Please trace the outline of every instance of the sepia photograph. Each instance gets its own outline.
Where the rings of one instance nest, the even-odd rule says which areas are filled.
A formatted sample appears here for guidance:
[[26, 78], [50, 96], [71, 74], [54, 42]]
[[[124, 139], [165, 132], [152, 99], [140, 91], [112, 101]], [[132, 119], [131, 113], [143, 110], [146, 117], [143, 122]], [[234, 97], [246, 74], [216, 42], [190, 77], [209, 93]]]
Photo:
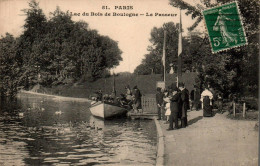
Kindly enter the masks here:
[[259, 22], [260, 0], [254, 0], [0, 0], [0, 166], [43, 166], [47, 165], [62, 166], [78, 165], [91, 166], [96, 165], [115, 166], [260, 166], [259, 157], [259, 39], [260, 27]]

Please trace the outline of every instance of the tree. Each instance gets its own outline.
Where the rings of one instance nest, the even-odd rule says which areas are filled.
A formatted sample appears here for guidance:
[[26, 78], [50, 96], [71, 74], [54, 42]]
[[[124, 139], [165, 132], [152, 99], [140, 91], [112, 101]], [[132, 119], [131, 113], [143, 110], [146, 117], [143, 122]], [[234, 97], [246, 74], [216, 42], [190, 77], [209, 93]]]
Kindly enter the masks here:
[[[158, 74], [163, 72], [162, 59], [163, 50], [164, 30], [166, 31], [166, 49], [165, 47], [166, 53], [166, 71], [170, 71], [170, 66], [171, 62], [176, 68], [177, 64], [178, 54], [177, 56], [178, 48], [178, 23], [176, 26], [173, 22], [169, 22], [164, 24], [163, 27], [158, 28], [154, 27], [151, 31], [151, 36], [150, 40], [151, 44], [148, 48], [149, 53], [144, 56], [146, 57], [142, 60], [141, 67], [136, 68], [135, 72], [142, 73], [156, 73]], [[184, 63], [183, 67], [183, 71], [190, 70], [190, 63], [188, 55], [188, 40], [184, 37], [183, 42], [184, 47], [183, 52], [184, 56], [183, 57]], [[145, 72], [139, 70], [146, 68], [148, 68], [149, 72], [146, 69]]]
[[30, 9], [25, 9], [23, 10], [27, 17], [26, 17], [24, 26], [24, 30], [23, 34], [19, 37], [19, 46], [17, 52], [18, 55], [22, 57], [21, 62], [22, 63], [23, 63], [22, 67], [22, 71], [20, 74], [21, 79], [20, 77], [21, 84], [27, 84], [26, 88], [30, 88], [27, 86], [29, 86], [28, 82], [31, 82], [33, 84], [37, 82], [38, 73], [39, 69], [39, 64], [38, 60], [39, 56], [41, 56], [40, 52], [37, 50], [40, 48], [37, 43], [42, 41], [41, 40], [44, 35], [45, 35], [47, 20], [44, 14], [43, 13], [42, 9], [39, 8], [39, 3], [38, 3], [34, 0], [32, 0], [29, 4]]
[[[211, 83], [216, 82], [224, 82], [227, 77], [230, 82], [225, 85], [226, 88], [222, 88], [222, 91], [226, 93], [238, 93], [242, 95], [251, 95], [253, 94], [257, 96], [258, 88], [258, 57], [257, 53], [259, 52], [259, 12], [260, 6], [259, 1], [255, 0], [238, 0], [239, 7], [243, 18], [244, 26], [248, 41], [248, 45], [243, 47], [232, 49], [215, 55], [217, 56], [215, 57], [222, 56], [224, 57], [218, 61], [223, 67], [219, 68], [218, 73], [224, 75], [224, 77], [219, 77], [217, 78], [210, 74], [209, 70], [200, 70], [201, 79], [206, 80], [212, 80]], [[202, 21], [203, 17], [200, 11], [206, 8], [211, 7], [217, 6], [225, 3], [232, 2], [232, 0], [219, 0], [215, 1], [211, 0], [205, 0], [201, 1], [193, 6], [188, 3], [181, 0], [170, 0], [170, 4], [173, 6], [187, 11], [185, 15], [191, 15], [192, 18], [197, 20], [192, 26], [188, 28], [191, 31]], [[218, 68], [212, 62], [216, 63], [215, 59], [212, 61], [204, 65], [204, 68]], [[203, 45], [210, 45], [206, 41]], [[209, 57], [210, 53], [206, 52]], [[206, 55], [201, 57], [206, 58]], [[202, 65], [197, 67], [202, 68]], [[203, 54], [203, 52], [200, 53]]]
[[46, 17], [36, 1], [32, 0], [29, 4], [29, 8], [23, 10], [26, 16], [23, 34], [15, 39], [12, 35], [8, 34], [0, 40], [0, 62], [1, 62], [0, 66], [1, 90], [1, 95], [14, 94], [17, 86], [22, 85], [27, 89], [29, 89], [36, 84], [40, 84], [44, 86], [51, 86], [61, 84], [69, 84], [81, 80], [94, 80], [107, 75], [109, 70], [110, 69], [118, 65], [122, 59], [121, 55], [122, 53], [118, 46], [118, 43], [109, 38], [110, 37], [100, 35], [96, 30], [89, 29], [87, 23], [82, 21], [78, 22], [73, 22], [68, 12], [62, 12], [58, 6], [55, 11], [51, 13], [51, 17], [47, 21]]
[[19, 71], [19, 65], [18, 61], [19, 59], [17, 56], [16, 52], [17, 46], [17, 42], [14, 37], [11, 34], [7, 33], [5, 37], [2, 36], [2, 38], [0, 41], [0, 92], [0, 98], [8, 96], [12, 97], [16, 94], [18, 83], [18, 79], [17, 79]]

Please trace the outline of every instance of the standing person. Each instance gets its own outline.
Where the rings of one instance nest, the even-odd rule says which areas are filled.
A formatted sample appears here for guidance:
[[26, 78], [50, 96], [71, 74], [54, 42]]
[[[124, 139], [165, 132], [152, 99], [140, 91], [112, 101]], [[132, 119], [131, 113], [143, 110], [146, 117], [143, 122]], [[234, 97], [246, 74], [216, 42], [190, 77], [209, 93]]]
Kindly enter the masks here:
[[129, 85], [128, 85], [125, 87], [126, 91], [126, 95], [125, 93], [126, 100], [130, 108], [131, 106], [132, 108], [133, 102], [132, 91], [131, 90]]
[[211, 101], [212, 103], [212, 109], [213, 109], [215, 105], [215, 101], [217, 101], [217, 96], [215, 90], [211, 87], [209, 87], [208, 90], [212, 93], [213, 97]]
[[195, 103], [194, 102], [194, 97], [195, 87], [190, 93], [190, 97], [191, 103], [190, 110], [192, 111], [193, 108]]
[[161, 112], [163, 105], [163, 100], [164, 94], [162, 92], [160, 87], [157, 87], [156, 99], [157, 107], [158, 119], [156, 120], [161, 120]]
[[171, 102], [168, 96], [165, 96], [163, 99], [165, 103], [165, 110], [166, 110], [165, 114], [166, 118], [166, 123], [170, 122], [169, 121], [170, 115], [171, 115], [170, 104]]
[[166, 112], [166, 111], [165, 107], [167, 103], [164, 99], [164, 98], [168, 97], [168, 93], [167, 89], [162, 88], [162, 90], [161, 90], [163, 94], [163, 101], [161, 109], [162, 115], [162, 119], [165, 120], [167, 119], [165, 118], [167, 118], [165, 114]]
[[187, 111], [189, 108], [189, 92], [185, 87], [183, 83], [180, 83], [179, 86], [181, 97], [181, 103], [180, 101], [181, 105], [180, 103], [182, 113], [181, 118], [181, 125], [184, 129], [188, 124], [187, 119]]
[[218, 112], [222, 114], [223, 112], [223, 95], [220, 91], [217, 96], [218, 110]]
[[141, 95], [139, 88], [138, 90], [137, 86], [134, 86], [133, 91], [133, 104], [134, 106], [133, 107], [136, 113], [139, 113], [142, 108], [141, 101], [142, 93]]
[[199, 88], [196, 86], [195, 85], [194, 96], [194, 106], [197, 112], [198, 111], [199, 111], [200, 106], [200, 102], [201, 96]]
[[[178, 92], [178, 89], [175, 85], [171, 91], [173, 92], [169, 95], [170, 101], [170, 108], [171, 112], [169, 120], [170, 121], [169, 126], [170, 127], [166, 130], [174, 130], [179, 129], [178, 122], [179, 105], [180, 96]], [[175, 122], [175, 126], [173, 129], [173, 120]]]
[[206, 87], [204, 91], [203, 91], [201, 95], [201, 99], [203, 107], [203, 116], [206, 117], [211, 117], [212, 115], [212, 103], [213, 95], [211, 91], [208, 91], [210, 90]]
[[128, 85], [125, 87], [126, 91], [126, 99], [129, 101], [133, 100], [132, 99], [132, 92], [129, 85]]

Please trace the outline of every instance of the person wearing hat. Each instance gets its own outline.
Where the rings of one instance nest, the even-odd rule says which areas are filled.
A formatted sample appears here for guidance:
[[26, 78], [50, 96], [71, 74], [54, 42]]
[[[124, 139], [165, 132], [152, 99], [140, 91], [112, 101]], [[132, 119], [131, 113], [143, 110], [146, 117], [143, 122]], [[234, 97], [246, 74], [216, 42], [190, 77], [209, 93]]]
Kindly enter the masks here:
[[161, 112], [163, 105], [163, 100], [164, 94], [162, 92], [160, 87], [157, 87], [156, 100], [157, 107], [158, 119], [156, 120], [161, 120]]
[[126, 99], [130, 102], [132, 99], [132, 92], [129, 85], [128, 85], [125, 87], [126, 91]]
[[96, 92], [97, 96], [97, 100], [99, 101], [102, 101], [103, 97], [102, 90], [100, 89]]
[[200, 104], [200, 100], [201, 96], [199, 87], [197, 86], [195, 86], [194, 89], [195, 89], [194, 92], [194, 106], [197, 112], [198, 110], [199, 112]]
[[[166, 130], [175, 130], [179, 128], [178, 123], [178, 118], [179, 108], [179, 104], [180, 96], [178, 92], [178, 88], [175, 86], [176, 87], [172, 87], [172, 94], [171, 92], [169, 96], [170, 100], [170, 107], [171, 113], [169, 119], [169, 128]], [[173, 128], [173, 122], [175, 122], [175, 126]]]
[[181, 99], [180, 103], [181, 117], [181, 126], [184, 128], [188, 125], [187, 120], [187, 111], [189, 108], [189, 91], [185, 88], [184, 83], [180, 83], [179, 86]]
[[142, 96], [140, 90], [136, 87], [138, 86], [134, 86], [133, 91], [133, 107], [135, 112], [137, 113], [138, 112], [139, 114], [139, 110], [142, 110], [141, 99]]
[[219, 92], [217, 94], [217, 100], [218, 112], [222, 114], [223, 114], [223, 93]]
[[194, 103], [194, 94], [196, 87], [195, 89], [195, 85], [193, 90], [191, 90], [190, 95], [191, 107], [190, 105], [190, 110], [191, 112], [195, 104]]

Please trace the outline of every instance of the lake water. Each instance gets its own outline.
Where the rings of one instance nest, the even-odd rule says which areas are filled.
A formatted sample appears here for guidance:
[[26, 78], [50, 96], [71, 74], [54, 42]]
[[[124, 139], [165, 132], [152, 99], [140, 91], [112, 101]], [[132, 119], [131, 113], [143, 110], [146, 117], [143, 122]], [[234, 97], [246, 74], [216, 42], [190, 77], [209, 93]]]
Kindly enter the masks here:
[[139, 120], [116, 119], [103, 121], [92, 116], [88, 108], [89, 104], [85, 102], [65, 101], [54, 100], [54, 98], [28, 94], [19, 94], [17, 100], [8, 105], [3, 103], [1, 104], [0, 115], [0, 165], [93, 165], [155, 165], [156, 159], [156, 149], [157, 139], [156, 126], [152, 120], [143, 121]]

